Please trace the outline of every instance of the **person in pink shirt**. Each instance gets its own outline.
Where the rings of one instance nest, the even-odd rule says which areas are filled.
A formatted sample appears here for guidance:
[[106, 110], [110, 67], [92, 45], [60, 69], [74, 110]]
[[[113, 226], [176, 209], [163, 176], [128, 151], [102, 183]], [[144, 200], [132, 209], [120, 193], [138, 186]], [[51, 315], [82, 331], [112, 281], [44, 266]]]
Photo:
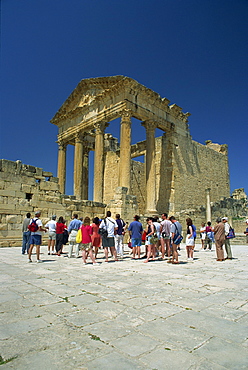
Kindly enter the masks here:
[[93, 229], [90, 225], [90, 219], [89, 217], [85, 217], [84, 221], [81, 227], [82, 236], [82, 240], [80, 244], [80, 249], [81, 247], [82, 251], [83, 264], [86, 264], [87, 254], [89, 255], [93, 263], [93, 265], [97, 265], [95, 258], [93, 254], [92, 244], [91, 240], [91, 236], [93, 233]]

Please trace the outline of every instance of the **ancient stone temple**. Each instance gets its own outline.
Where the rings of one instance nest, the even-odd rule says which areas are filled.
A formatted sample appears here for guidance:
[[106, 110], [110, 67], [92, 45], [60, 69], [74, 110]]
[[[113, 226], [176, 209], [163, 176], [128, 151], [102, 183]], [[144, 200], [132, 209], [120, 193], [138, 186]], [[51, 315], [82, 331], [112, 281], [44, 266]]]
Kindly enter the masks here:
[[[66, 149], [68, 145], [74, 145], [74, 194], [77, 199], [88, 199], [88, 157], [90, 149], [94, 151], [94, 201], [104, 203], [115, 208], [114, 198], [116, 193], [123, 195], [127, 201], [122, 203], [120, 210], [125, 213], [125, 209], [129, 196], [136, 196], [137, 212], [146, 215], [156, 214], [165, 211], [172, 213], [187, 209], [191, 209], [198, 205], [206, 205], [206, 189], [211, 189], [211, 201], [216, 201], [222, 197], [228, 197], [230, 193], [227, 149], [226, 145], [213, 144], [210, 140], [204, 145], [194, 142], [190, 135], [188, 124], [189, 113], [183, 113], [181, 108], [175, 104], [170, 105], [168, 98], [163, 98], [155, 92], [130, 78], [122, 76], [85, 79], [81, 81], [52, 119], [52, 123], [58, 126], [58, 175], [61, 194], [65, 192], [66, 170]], [[131, 146], [132, 124], [132, 117], [138, 119], [146, 132], [146, 140], [135, 144]], [[120, 143], [109, 134], [105, 134], [105, 130], [109, 123], [116, 118], [120, 118]], [[161, 137], [155, 138], [155, 131], [156, 127], [164, 132]], [[137, 162], [133, 158], [145, 155], [145, 163]]]

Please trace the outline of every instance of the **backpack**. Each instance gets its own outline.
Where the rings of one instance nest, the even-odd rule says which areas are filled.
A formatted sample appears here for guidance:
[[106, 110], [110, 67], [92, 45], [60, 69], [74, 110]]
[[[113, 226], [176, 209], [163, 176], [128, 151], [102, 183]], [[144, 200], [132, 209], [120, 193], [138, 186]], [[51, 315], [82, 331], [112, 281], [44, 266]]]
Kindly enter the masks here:
[[194, 240], [195, 239], [197, 235], [196, 234], [196, 229], [195, 225], [192, 225], [193, 235]]
[[32, 232], [36, 232], [38, 229], [38, 224], [37, 226], [36, 220], [32, 219], [32, 221], [28, 226], [28, 230]]

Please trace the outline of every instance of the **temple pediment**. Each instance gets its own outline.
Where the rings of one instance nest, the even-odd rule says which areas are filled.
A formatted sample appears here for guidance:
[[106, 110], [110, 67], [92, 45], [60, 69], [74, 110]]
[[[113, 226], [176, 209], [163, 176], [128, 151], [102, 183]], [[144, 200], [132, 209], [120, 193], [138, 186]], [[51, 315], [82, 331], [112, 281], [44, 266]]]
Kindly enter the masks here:
[[69, 113], [75, 110], [76, 108], [85, 106], [91, 104], [97, 96], [108, 90], [117, 83], [121, 80], [125, 78], [124, 76], [113, 76], [109, 77], [102, 77], [86, 79], [81, 80], [77, 86], [63, 104], [58, 111], [51, 121], [52, 122]]

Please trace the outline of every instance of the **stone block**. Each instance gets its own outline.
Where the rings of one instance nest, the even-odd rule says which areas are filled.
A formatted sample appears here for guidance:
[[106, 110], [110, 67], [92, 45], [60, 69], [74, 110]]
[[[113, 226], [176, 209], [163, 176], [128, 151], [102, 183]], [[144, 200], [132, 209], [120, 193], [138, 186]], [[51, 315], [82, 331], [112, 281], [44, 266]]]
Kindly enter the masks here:
[[52, 177], [53, 175], [53, 173], [52, 172], [42, 171], [42, 176], [45, 177]]
[[22, 184], [22, 191], [26, 193], [31, 193], [31, 186], [27, 184]]
[[58, 190], [58, 184], [53, 182], [47, 181], [42, 181], [40, 184], [40, 189], [43, 190]]
[[15, 190], [11, 190], [5, 189], [4, 190], [0, 190], [0, 196], [15, 197]]
[[7, 218], [6, 219], [7, 223], [12, 224], [16, 224], [17, 222], [17, 216], [13, 215], [9, 215], [5, 217]]
[[6, 224], [2, 224], [1, 222], [0, 227], [0, 229], [1, 231], [8, 230], [8, 225]]
[[10, 210], [12, 211], [16, 209], [13, 205], [14, 204], [9, 204], [9, 203], [7, 204], [0, 204], [0, 212], [5, 213], [6, 213]]

